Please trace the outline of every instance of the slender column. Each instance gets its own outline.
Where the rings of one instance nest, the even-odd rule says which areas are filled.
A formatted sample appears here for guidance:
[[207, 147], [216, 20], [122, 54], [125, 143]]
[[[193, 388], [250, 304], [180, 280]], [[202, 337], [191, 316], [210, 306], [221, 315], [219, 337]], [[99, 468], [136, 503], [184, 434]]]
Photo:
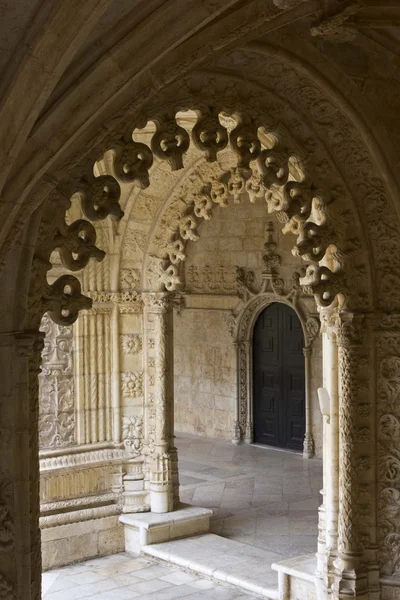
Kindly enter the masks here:
[[241, 378], [240, 367], [240, 344], [236, 340], [233, 344], [234, 346], [236, 357], [236, 366], [237, 374], [236, 380], [237, 382], [236, 399], [234, 415], [234, 422], [232, 434], [232, 441], [231, 439], [233, 445], [239, 445], [241, 440], [240, 421], [240, 405], [241, 383], [240, 376]]
[[82, 313], [73, 326], [74, 338], [74, 350], [73, 354], [74, 368], [74, 383], [76, 414], [76, 440], [77, 444], [83, 444], [86, 442], [85, 425], [86, 418], [85, 409], [85, 375], [84, 352], [84, 323], [86, 316]]
[[154, 391], [150, 392], [151, 383], [149, 373], [146, 374], [149, 380], [146, 388], [148, 393], [154, 393], [155, 401], [155, 435], [150, 466], [150, 502], [152, 512], [161, 513], [168, 512], [173, 509], [173, 486], [172, 473], [175, 472], [175, 485], [177, 485], [176, 477], [177, 471], [177, 452], [175, 447], [170, 445], [173, 434], [171, 430], [171, 412], [173, 408], [173, 342], [172, 338], [173, 326], [173, 315], [171, 298], [169, 293], [148, 293], [144, 295], [145, 311], [145, 322], [152, 332], [153, 337], [148, 340], [148, 350], [154, 350]]
[[330, 398], [330, 411], [329, 426], [327, 440], [327, 452], [329, 463], [329, 483], [327, 487], [327, 518], [326, 527], [327, 537], [326, 544], [328, 555], [328, 563], [332, 566], [332, 559], [336, 557], [338, 544], [339, 490], [339, 398], [338, 385], [339, 381], [338, 366], [338, 351], [335, 334], [331, 333], [327, 337], [328, 352], [326, 354], [326, 367], [328, 375], [326, 385]]
[[305, 400], [306, 422], [306, 428], [303, 447], [303, 458], [312, 458], [314, 455], [314, 442], [312, 434], [312, 419], [311, 396], [311, 356], [312, 350], [310, 346], [308, 346], [302, 349], [305, 359]]
[[115, 444], [119, 444], [121, 441], [121, 418], [120, 377], [120, 343], [119, 339], [120, 331], [120, 322], [118, 301], [112, 303], [113, 305], [111, 315], [111, 338], [112, 358], [111, 363], [112, 367], [111, 382], [111, 388], [112, 430], [112, 439]]
[[246, 379], [247, 401], [246, 419], [245, 438], [245, 443], [250, 444], [253, 442], [253, 406], [252, 379], [252, 361], [251, 342], [248, 341], [244, 342], [244, 346], [246, 357]]
[[340, 600], [350, 598], [359, 599], [368, 597], [367, 580], [365, 568], [363, 561], [363, 547], [361, 541], [358, 499], [360, 490], [360, 484], [358, 470], [359, 445], [360, 441], [358, 417], [359, 392], [363, 387], [360, 371], [361, 365], [366, 362], [365, 337], [363, 333], [363, 315], [349, 313], [340, 315], [337, 324], [336, 330], [339, 352], [339, 457], [340, 461], [339, 476], [339, 520], [338, 524], [339, 536], [338, 542], [339, 550], [338, 558], [335, 562], [336, 573], [334, 587], [334, 597]]

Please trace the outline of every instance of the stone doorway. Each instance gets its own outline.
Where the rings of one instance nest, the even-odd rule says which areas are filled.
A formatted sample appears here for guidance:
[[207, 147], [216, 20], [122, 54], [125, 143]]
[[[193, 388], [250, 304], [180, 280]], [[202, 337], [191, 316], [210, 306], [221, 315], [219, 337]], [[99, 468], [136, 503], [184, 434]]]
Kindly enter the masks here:
[[300, 320], [293, 309], [281, 303], [273, 303], [262, 311], [255, 324], [253, 338], [253, 391], [254, 413], [254, 443], [301, 451], [302, 450], [305, 431], [305, 374], [303, 350], [304, 346], [304, 337]]

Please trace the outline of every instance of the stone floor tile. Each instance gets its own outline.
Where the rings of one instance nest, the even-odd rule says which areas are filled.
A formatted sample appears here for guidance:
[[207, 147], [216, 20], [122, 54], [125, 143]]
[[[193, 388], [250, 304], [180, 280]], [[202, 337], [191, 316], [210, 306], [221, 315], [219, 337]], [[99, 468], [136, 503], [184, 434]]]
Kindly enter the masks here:
[[145, 580], [160, 578], [164, 575], [170, 574], [171, 570], [171, 566], [156, 565], [140, 570], [134, 572], [135, 577]]
[[180, 585], [189, 583], [198, 579], [198, 575], [194, 574], [187, 573], [183, 571], [177, 571], [160, 577], [161, 580], [175, 585]]
[[72, 573], [66, 576], [67, 579], [71, 581], [80, 585], [83, 584], [88, 584], [95, 583], [101, 580], [105, 580], [105, 574], [93, 571], [86, 571], [81, 573]]
[[190, 597], [190, 595], [197, 593], [195, 589], [186, 584], [182, 585], [172, 586], [169, 588], [153, 593], [142, 595], [139, 600], [174, 600], [177, 598]]
[[128, 585], [129, 589], [141, 595], [157, 592], [164, 589], [171, 587], [173, 584], [163, 580], [159, 579], [149, 579], [151, 580], [141, 581], [132, 585]]
[[[61, 577], [57, 577], [50, 587], [42, 587], [42, 593], [44, 594], [49, 593], [53, 593], [64, 590], [69, 590], [78, 586], [79, 585], [67, 579]], [[43, 574], [46, 575], [46, 573]]]
[[216, 587], [216, 584], [212, 581], [205, 579], [197, 579], [193, 581], [188, 583], [188, 585], [195, 588], [199, 590], [208, 590], [212, 589]]

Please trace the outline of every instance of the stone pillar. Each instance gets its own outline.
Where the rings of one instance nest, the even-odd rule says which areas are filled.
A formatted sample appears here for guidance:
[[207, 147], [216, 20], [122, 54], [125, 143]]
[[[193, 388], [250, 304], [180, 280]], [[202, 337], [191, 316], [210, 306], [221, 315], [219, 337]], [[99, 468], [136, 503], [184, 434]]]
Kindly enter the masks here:
[[328, 563], [331, 568], [334, 559], [337, 555], [338, 545], [339, 490], [339, 395], [338, 386], [339, 382], [338, 365], [338, 351], [335, 334], [331, 333], [327, 335], [328, 352], [326, 354], [326, 370], [328, 375], [326, 385], [330, 399], [330, 410], [329, 425], [327, 433], [327, 458], [329, 461], [327, 489], [327, 508], [326, 531], [326, 545], [328, 556]]
[[243, 343], [246, 356], [246, 385], [247, 395], [246, 416], [245, 439], [245, 443], [249, 444], [253, 443], [253, 401], [252, 384], [251, 386], [252, 378], [252, 361], [251, 342], [247, 341]]
[[150, 477], [150, 503], [152, 512], [163, 513], [171, 511], [178, 500], [177, 490], [179, 486], [177, 462], [177, 452], [173, 442], [173, 380], [173, 306], [170, 294], [164, 292], [144, 293], [144, 310], [146, 337], [146, 409], [146, 419], [152, 419], [154, 423], [153, 439], [150, 440], [151, 425], [147, 427], [147, 451], [149, 459]]
[[111, 353], [112, 357], [111, 364], [111, 395], [112, 417], [112, 439], [115, 444], [119, 444], [121, 441], [121, 397], [120, 380], [121, 376], [120, 371], [120, 326], [119, 305], [117, 301], [114, 300], [111, 315]]
[[367, 354], [368, 338], [364, 329], [365, 325], [364, 315], [353, 313], [342, 313], [337, 320], [336, 333], [338, 345], [339, 367], [339, 488], [338, 555], [335, 565], [334, 598], [341, 600], [349, 598], [360, 599], [368, 598], [367, 576], [363, 559], [363, 547], [361, 531], [360, 507], [359, 503], [363, 480], [359, 459], [366, 450], [363, 446], [370, 441], [360, 416], [359, 405], [367, 400], [369, 391], [366, 387], [365, 370], [368, 366]]
[[0, 402], [0, 501], [1, 508], [0, 525], [0, 597], [9, 600], [41, 600], [41, 549], [39, 523], [39, 455], [38, 432], [38, 376], [43, 344], [43, 334], [37, 331], [12, 334], [4, 333], [0, 335], [0, 367], [1, 379]]
[[312, 348], [308, 346], [302, 349], [305, 359], [305, 400], [306, 422], [306, 428], [303, 447], [303, 458], [312, 458], [314, 455], [314, 443], [312, 433], [312, 423], [311, 390], [311, 358]]
[[232, 434], [232, 441], [231, 439], [233, 445], [239, 445], [241, 441], [240, 416], [240, 391], [241, 387], [240, 382], [240, 344], [236, 341], [234, 345], [236, 356], [236, 367], [237, 371], [236, 376], [237, 385], [236, 394], [236, 400], [235, 407], [234, 422]]

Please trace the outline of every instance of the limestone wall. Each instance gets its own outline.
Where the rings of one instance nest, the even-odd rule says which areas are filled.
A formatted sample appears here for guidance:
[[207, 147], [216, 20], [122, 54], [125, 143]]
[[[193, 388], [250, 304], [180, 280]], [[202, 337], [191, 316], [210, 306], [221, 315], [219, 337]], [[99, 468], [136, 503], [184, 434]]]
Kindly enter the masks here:
[[221, 310], [195, 309], [186, 309], [174, 320], [175, 413], [175, 427], [177, 431], [183, 431], [223, 439], [231, 439], [233, 425], [234, 405], [236, 401], [236, 354], [226, 322], [226, 312]]

